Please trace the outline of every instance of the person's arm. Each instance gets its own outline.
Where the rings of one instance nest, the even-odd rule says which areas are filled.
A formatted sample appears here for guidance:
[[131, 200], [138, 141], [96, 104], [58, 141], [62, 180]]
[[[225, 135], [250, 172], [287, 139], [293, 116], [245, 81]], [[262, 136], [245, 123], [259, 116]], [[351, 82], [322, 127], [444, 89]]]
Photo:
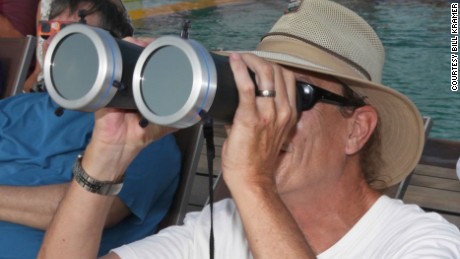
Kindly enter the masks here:
[[[101, 195], [92, 193], [85, 190], [74, 181], [72, 181], [66, 194], [62, 201], [49, 229], [47, 230], [38, 258], [96, 258], [100, 245], [102, 232], [105, 220], [107, 216], [114, 197]], [[92, 173], [95, 178], [97, 174]]]
[[[43, 230], [47, 229], [57, 209], [58, 205], [62, 199], [66, 191], [68, 184], [54, 184], [50, 185], [29, 187], [7, 186], [0, 186], [0, 211], [0, 220], [19, 224]], [[131, 213], [129, 209], [125, 206], [121, 200], [117, 197], [114, 201], [110, 209], [108, 217], [104, 227], [109, 227], [115, 225]]]
[[[39, 253], [38, 258], [95, 258], [99, 249], [103, 227], [107, 216], [114, 201], [114, 197], [92, 193], [84, 189], [76, 182], [72, 181], [57, 211], [49, 228], [46, 233]], [[96, 112], [96, 120], [92, 137], [82, 159], [82, 168], [92, 177], [101, 181], [112, 181], [120, 179], [128, 166], [142, 148], [152, 141], [170, 133], [172, 129], [159, 127], [152, 124], [145, 128], [139, 126], [140, 116], [135, 113], [106, 108]]]
[[[223, 175], [241, 216], [252, 254], [256, 258], [315, 258], [315, 255], [299, 227], [278, 194], [273, 173], [277, 159], [285, 139], [296, 123], [295, 92], [295, 79], [292, 73], [252, 55], [239, 55], [231, 54], [230, 63], [235, 76], [239, 94], [239, 105], [227, 139], [224, 144], [222, 156]], [[248, 68], [255, 72], [259, 90], [276, 90], [276, 97], [256, 97], [253, 83], [247, 71]]]
[[23, 37], [25, 36], [21, 33], [15, 28], [14, 27], [8, 19], [7, 17], [6, 17], [2, 14], [0, 14], [0, 37], [3, 38], [16, 38]]

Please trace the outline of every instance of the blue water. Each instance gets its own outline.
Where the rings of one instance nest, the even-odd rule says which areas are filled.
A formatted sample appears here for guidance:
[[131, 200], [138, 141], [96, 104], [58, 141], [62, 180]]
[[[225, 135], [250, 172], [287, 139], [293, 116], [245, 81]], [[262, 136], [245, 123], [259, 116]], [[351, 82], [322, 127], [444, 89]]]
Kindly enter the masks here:
[[[460, 140], [460, 92], [451, 92], [450, 84], [450, 1], [436, 0], [384, 0], [343, 0], [338, 2], [354, 10], [370, 23], [381, 38], [386, 50], [386, 62], [384, 70], [383, 83], [396, 89], [406, 95], [413, 100], [423, 115], [432, 117], [435, 122], [429, 137], [456, 140]], [[234, 5], [222, 6], [161, 16], [145, 18], [134, 21], [138, 34], [143, 35], [155, 36], [180, 33], [181, 24], [184, 19], [190, 19], [192, 23], [190, 37], [201, 42], [209, 49], [253, 49], [262, 35], [270, 29], [272, 25], [282, 13], [286, 5], [286, 0], [261, 0]], [[151, 6], [159, 1], [151, 0], [144, 0], [144, 6]], [[179, 2], [163, 0], [163, 3]]]

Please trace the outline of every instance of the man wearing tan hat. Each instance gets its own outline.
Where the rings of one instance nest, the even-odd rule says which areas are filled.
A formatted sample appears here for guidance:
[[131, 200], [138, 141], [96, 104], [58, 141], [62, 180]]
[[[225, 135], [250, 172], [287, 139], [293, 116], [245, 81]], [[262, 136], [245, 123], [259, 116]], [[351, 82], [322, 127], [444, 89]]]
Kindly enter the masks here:
[[[223, 177], [233, 197], [214, 204], [214, 249], [209, 249], [210, 207], [188, 215], [183, 226], [170, 227], [153, 236], [114, 250], [105, 258], [264, 258], [460, 258], [460, 231], [437, 214], [423, 212], [417, 205], [407, 205], [381, 194], [380, 190], [399, 182], [413, 169], [420, 157], [424, 142], [422, 120], [417, 108], [408, 98], [380, 83], [384, 60], [384, 49], [376, 34], [368, 24], [353, 12], [333, 2], [322, 0], [306, 0], [293, 2], [252, 54], [230, 54], [230, 61], [239, 93], [239, 105], [222, 152]], [[113, 198], [88, 192], [74, 181], [62, 203], [42, 246], [40, 258], [95, 258], [104, 220]], [[170, 130], [152, 125], [146, 130], [139, 128], [137, 116], [111, 110], [98, 111], [94, 134], [82, 160], [82, 167], [90, 176], [102, 181], [112, 181], [120, 178], [126, 165], [145, 144]], [[295, 85], [303, 86], [302, 111], [297, 113]], [[248, 68], [256, 73], [256, 85], [249, 75]], [[106, 157], [101, 154], [114, 154]]]

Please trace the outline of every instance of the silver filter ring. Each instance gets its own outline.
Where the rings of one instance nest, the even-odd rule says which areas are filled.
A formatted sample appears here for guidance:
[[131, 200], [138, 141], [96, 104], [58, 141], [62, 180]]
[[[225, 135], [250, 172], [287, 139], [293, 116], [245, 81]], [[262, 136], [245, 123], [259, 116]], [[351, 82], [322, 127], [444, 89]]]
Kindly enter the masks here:
[[208, 51], [199, 43], [193, 40], [187, 40], [174, 36], [164, 36], [157, 39], [147, 46], [140, 55], [133, 74], [133, 96], [139, 112], [149, 121], [158, 124], [178, 128], [185, 128], [193, 125], [200, 120], [199, 114], [201, 110], [208, 111], [214, 101], [217, 85], [217, 74], [213, 59]]
[[121, 80], [123, 68], [122, 56], [116, 41], [108, 31], [98, 28], [82, 24], [73, 24], [67, 26], [56, 35], [49, 46], [44, 59], [44, 78], [48, 92], [53, 100], [63, 108], [91, 112], [95, 111], [109, 103], [117, 92], [116, 86]]

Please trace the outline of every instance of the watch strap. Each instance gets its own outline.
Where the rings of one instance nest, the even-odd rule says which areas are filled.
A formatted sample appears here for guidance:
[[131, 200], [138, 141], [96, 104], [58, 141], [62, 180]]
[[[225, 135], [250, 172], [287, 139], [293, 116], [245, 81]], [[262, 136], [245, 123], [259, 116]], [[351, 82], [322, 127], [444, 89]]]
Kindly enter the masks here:
[[115, 181], [100, 181], [92, 177], [86, 173], [81, 164], [81, 161], [83, 156], [81, 153], [77, 158], [74, 164], [73, 169], [73, 176], [75, 181], [82, 187], [86, 190], [95, 193], [103, 195], [111, 195], [109, 196], [117, 195], [121, 191], [123, 184], [123, 179]]

